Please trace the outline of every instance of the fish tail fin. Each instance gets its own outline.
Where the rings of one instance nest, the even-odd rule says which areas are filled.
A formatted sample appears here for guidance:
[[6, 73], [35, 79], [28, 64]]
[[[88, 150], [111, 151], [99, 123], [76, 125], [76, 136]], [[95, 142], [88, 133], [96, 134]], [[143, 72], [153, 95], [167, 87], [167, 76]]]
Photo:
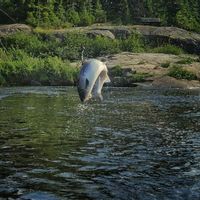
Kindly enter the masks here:
[[103, 97], [102, 94], [99, 94], [98, 97], [100, 101], [103, 101]]
[[95, 98], [101, 101], [103, 101], [103, 97], [101, 93], [97, 93], [95, 96]]
[[106, 74], [105, 82], [108, 83], [112, 82], [111, 81], [108, 75]]

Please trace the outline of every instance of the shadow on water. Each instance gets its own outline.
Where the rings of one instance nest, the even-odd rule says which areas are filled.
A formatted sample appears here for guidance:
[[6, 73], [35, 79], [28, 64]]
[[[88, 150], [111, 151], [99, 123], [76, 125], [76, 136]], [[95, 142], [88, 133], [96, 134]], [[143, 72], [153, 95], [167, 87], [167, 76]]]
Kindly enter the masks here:
[[200, 199], [200, 155], [199, 151], [200, 147], [200, 91], [168, 90], [164, 91], [154, 90], [140, 90], [136, 88], [108, 88], [104, 90], [104, 101], [100, 103], [93, 101], [87, 104], [81, 104], [75, 88], [65, 87], [33, 87], [29, 88], [0, 88], [0, 197], [5, 199], [10, 197], [16, 199], [133, 199]]

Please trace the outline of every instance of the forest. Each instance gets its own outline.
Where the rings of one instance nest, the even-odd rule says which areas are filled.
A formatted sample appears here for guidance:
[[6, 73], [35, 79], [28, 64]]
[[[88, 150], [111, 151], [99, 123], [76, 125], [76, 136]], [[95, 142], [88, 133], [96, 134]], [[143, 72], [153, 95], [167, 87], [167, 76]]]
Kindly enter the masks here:
[[74, 26], [87, 26], [96, 23], [110, 22], [116, 24], [134, 24], [136, 19], [140, 17], [146, 17], [159, 18], [161, 21], [161, 25], [166, 26], [175, 26], [193, 31], [200, 32], [200, 0], [118, 0], [116, 1], [108, 0], [43, 0], [45, 1], [38, 0], [0, 0], [0, 24], [19, 23], [24, 23], [29, 24], [35, 27], [39, 26], [42, 27], [65, 27], [63, 28]]

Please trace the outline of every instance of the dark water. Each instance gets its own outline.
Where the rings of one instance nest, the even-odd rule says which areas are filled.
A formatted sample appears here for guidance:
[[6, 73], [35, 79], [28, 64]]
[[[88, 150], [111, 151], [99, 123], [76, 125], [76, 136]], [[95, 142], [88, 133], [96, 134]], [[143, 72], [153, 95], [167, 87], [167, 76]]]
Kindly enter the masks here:
[[70, 199], [148, 199], [200, 199], [200, 90], [169, 90], [162, 91], [131, 88], [112, 88], [104, 89], [104, 102], [93, 102], [81, 105], [75, 88], [61, 87], [40, 87], [38, 88], [8, 88], [0, 89], [0, 199], [35, 199], [39, 200]]

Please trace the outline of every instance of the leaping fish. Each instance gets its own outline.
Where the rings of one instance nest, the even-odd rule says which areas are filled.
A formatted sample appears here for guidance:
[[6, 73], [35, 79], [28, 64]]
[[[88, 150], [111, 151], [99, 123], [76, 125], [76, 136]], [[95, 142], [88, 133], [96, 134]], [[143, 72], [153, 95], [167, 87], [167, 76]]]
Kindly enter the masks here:
[[103, 99], [101, 92], [103, 85], [106, 82], [110, 82], [110, 77], [109, 79], [108, 73], [107, 66], [102, 62], [96, 59], [90, 59], [84, 62], [83, 63], [80, 72], [78, 80], [78, 84], [77, 87], [79, 95], [81, 101], [84, 102], [88, 101], [88, 100], [93, 97], [95, 98], [99, 98], [100, 100], [104, 100]]

